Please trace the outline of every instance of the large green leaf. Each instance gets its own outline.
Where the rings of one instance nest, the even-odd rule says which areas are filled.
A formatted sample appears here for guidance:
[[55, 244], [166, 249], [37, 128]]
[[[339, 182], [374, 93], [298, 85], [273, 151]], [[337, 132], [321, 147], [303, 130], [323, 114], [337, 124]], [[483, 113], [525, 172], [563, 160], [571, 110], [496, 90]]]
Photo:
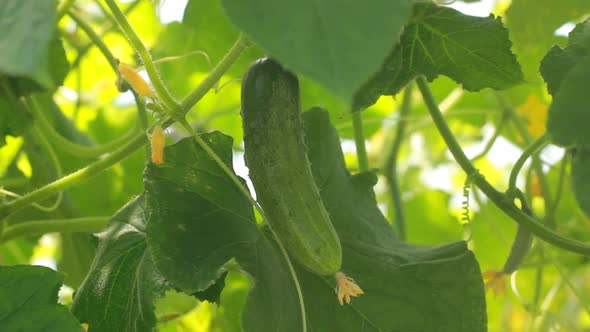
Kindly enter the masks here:
[[341, 97], [348, 101], [352, 95], [379, 67], [392, 47], [397, 41], [411, 11], [412, 1], [371, 0], [360, 3], [354, 0], [295, 1], [283, 0], [223, 0], [222, 3], [233, 23], [249, 35], [252, 39], [272, 56], [296, 72], [308, 76]]
[[[342, 242], [344, 256], [343, 271], [357, 280], [366, 293], [346, 306], [340, 306], [335, 295], [333, 278], [314, 275], [295, 265], [301, 282], [307, 311], [309, 328], [314, 331], [378, 331], [398, 329], [406, 331], [485, 331], [486, 319], [483, 287], [477, 263], [463, 242], [437, 247], [414, 246], [400, 242], [377, 207], [372, 191], [376, 178], [371, 172], [351, 177], [345, 167], [339, 140], [326, 112], [320, 109], [305, 113], [306, 129], [306, 143], [316, 182]], [[167, 162], [161, 166], [149, 165], [146, 171], [145, 184], [149, 205], [148, 241], [157, 266], [172, 284], [189, 292], [209, 287], [224, 270], [223, 265], [235, 256], [239, 265], [254, 279], [255, 286], [244, 309], [243, 323], [245, 331], [300, 331], [300, 315], [291, 279], [273, 240], [257, 231], [248, 201], [210, 158], [191, 140], [186, 139], [166, 149]], [[227, 164], [231, 165], [230, 153], [231, 139], [216, 133], [201, 135]]]
[[91, 241], [91, 235], [86, 233], [65, 233], [61, 235], [61, 241], [62, 255], [59, 262], [59, 270], [67, 273], [65, 283], [72, 288], [78, 288], [84, 280], [88, 272], [89, 272], [91, 263], [95, 255], [95, 248]]
[[37, 69], [42, 62], [53, 33], [56, 14], [55, 1], [51, 0], [24, 1], [18, 0], [5, 0], [0, 3], [0, 24], [3, 32], [0, 37], [0, 73], [13, 76], [34, 77]]
[[23, 107], [11, 100], [10, 100], [0, 92], [0, 147], [6, 144], [5, 138], [7, 135], [16, 136], [22, 135], [30, 124], [32, 119], [29, 113], [27, 113]]
[[[5, 84], [0, 87], [0, 147], [5, 144], [5, 135], [17, 136], [22, 135], [31, 121], [30, 115], [22, 105], [17, 103], [16, 97], [44, 90], [51, 90], [61, 85], [69, 69], [69, 65], [66, 58], [64, 49], [61, 40], [57, 38], [53, 38], [47, 46], [49, 47], [43, 52], [44, 56], [40, 60], [32, 75], [26, 76], [5, 76], [7, 73], [0, 68], [0, 80], [3, 80]], [[2, 52], [2, 42], [0, 39], [0, 66], [4, 55]], [[1, 14], [1, 8], [4, 4], [0, 4], [0, 16]], [[11, 91], [5, 91], [6, 88]]]
[[0, 311], [0, 331], [36, 331], [59, 332], [79, 332], [83, 331], [79, 323], [66, 307], [57, 303], [57, 294], [63, 280], [63, 274], [42, 266], [33, 266], [20, 265], [7, 267], [0, 265], [0, 296], [1, 300]]
[[585, 15], [590, 12], [590, 3], [586, 0], [565, 0], [561, 1], [547, 0], [513, 0], [506, 12], [506, 23], [512, 39], [514, 43], [514, 48], [519, 58], [520, 62], [525, 68], [528, 80], [534, 79], [536, 82], [536, 77], [531, 77], [537, 70], [539, 62], [548, 48], [564, 37], [554, 35], [555, 31], [566, 22], [577, 21]]
[[590, 151], [586, 150], [580, 150], [575, 153], [572, 164], [572, 170], [571, 172], [573, 188], [574, 193], [579, 205], [586, 215], [590, 217]]
[[156, 322], [153, 301], [162, 294], [166, 287], [165, 281], [154, 267], [145, 240], [145, 195], [140, 195], [132, 200], [113, 216], [109, 228], [98, 235], [99, 241], [97, 253], [88, 275], [78, 290], [74, 299], [72, 310], [81, 321], [89, 324], [89, 331], [152, 331]]
[[[157, 267], [172, 285], [190, 293], [209, 288], [225, 271], [224, 266], [232, 257], [236, 257], [240, 265], [256, 281], [245, 309], [244, 324], [247, 331], [301, 331], [301, 325], [296, 296], [291, 279], [278, 252], [274, 251], [270, 242], [257, 230], [251, 206], [246, 198], [211, 158], [189, 138], [165, 149], [166, 163], [162, 166], [148, 165], [145, 174], [145, 187], [148, 205], [148, 242]], [[216, 132], [201, 136], [227, 165], [231, 165], [231, 155], [232, 139]], [[282, 299], [278, 303], [273, 299]]]
[[464, 243], [460, 242], [438, 247], [417, 246], [400, 242], [376, 205], [372, 190], [376, 180], [373, 174], [362, 174], [351, 176], [346, 170], [336, 130], [330, 124], [327, 112], [316, 109], [305, 113], [305, 135], [309, 158], [324, 202], [343, 245], [343, 271], [355, 279], [366, 293], [347, 306], [340, 306], [334, 298], [332, 279], [319, 277], [300, 270], [311, 326], [314, 331], [358, 331], [363, 328], [367, 331], [486, 331], [486, 321], [484, 292], [478, 265], [472, 253], [468, 251]]
[[401, 36], [400, 42], [389, 55], [381, 68], [355, 95], [353, 109], [358, 110], [373, 104], [382, 95], [394, 95], [417, 75], [424, 75], [431, 81], [439, 75], [446, 75], [462, 85], [465, 90], [476, 91], [486, 88], [492, 88], [497, 90], [509, 88], [523, 81], [523, 74], [517, 61], [510, 49], [511, 45], [508, 34], [500, 19], [492, 16], [485, 18], [468, 16], [450, 8], [437, 6], [431, 3], [415, 4], [413, 15]]
[[62, 85], [65, 78], [69, 70], [69, 63], [67, 60], [61, 39], [54, 37], [50, 42], [44, 56], [31, 77], [10, 77], [9, 82], [17, 95], [24, 95], [34, 92], [46, 90], [50, 91]]
[[561, 84], [572, 68], [582, 59], [590, 53], [590, 19], [584, 22], [579, 24], [570, 32], [567, 46], [564, 48], [555, 45], [550, 49], [542, 60], [540, 66], [540, 72], [546, 82], [549, 93], [555, 96], [560, 89]]
[[590, 123], [590, 100], [588, 96], [587, 88], [590, 84], [590, 56], [585, 56], [573, 66], [561, 83], [559, 90], [555, 95], [552, 103], [549, 108], [547, 122], [547, 131], [550, 135], [553, 142], [558, 145], [566, 147], [571, 147], [575, 146], [585, 148], [590, 148], [590, 132], [588, 129], [588, 123]]

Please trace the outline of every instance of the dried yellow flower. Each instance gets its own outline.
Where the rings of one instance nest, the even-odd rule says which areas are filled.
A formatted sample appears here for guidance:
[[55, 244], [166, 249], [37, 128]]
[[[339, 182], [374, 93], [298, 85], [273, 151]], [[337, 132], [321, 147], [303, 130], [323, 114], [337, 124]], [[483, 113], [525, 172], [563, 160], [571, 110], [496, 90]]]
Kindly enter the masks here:
[[154, 129], [151, 136], [150, 140], [151, 148], [151, 159], [154, 164], [159, 165], [164, 162], [164, 152], [165, 138], [163, 130], [161, 126], [157, 125]]
[[339, 303], [342, 305], [345, 303], [348, 304], [351, 302], [351, 296], [354, 297], [364, 294], [364, 291], [357, 285], [353, 279], [347, 276], [343, 272], [338, 272], [335, 274], [336, 282], [337, 282], [336, 291]]
[[125, 63], [119, 62], [118, 67], [119, 72], [124, 79], [131, 85], [133, 89], [137, 94], [155, 99], [156, 97], [155, 93], [151, 89], [149, 85], [135, 70], [135, 69]]
[[506, 281], [508, 274], [500, 271], [489, 270], [481, 274], [485, 281], [486, 279], [485, 286], [486, 291], [491, 290], [494, 294], [494, 296], [505, 295], [507, 292], [507, 283]]

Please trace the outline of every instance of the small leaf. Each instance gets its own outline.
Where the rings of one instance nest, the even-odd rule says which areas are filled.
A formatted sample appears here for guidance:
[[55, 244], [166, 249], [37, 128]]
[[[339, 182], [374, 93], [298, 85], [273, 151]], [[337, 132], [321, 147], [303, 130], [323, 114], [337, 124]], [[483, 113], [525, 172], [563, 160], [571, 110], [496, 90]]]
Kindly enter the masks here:
[[42, 266], [32, 266], [19, 265], [15, 266], [0, 266], [0, 296], [2, 303], [0, 307], [0, 331], [36, 331], [59, 332], [79, 332], [83, 331], [81, 326], [75, 318], [66, 307], [57, 303], [57, 293], [63, 282], [63, 274]]
[[154, 311], [154, 300], [162, 294], [166, 288], [166, 282], [154, 267], [150, 254], [146, 249], [147, 245], [145, 239], [145, 196], [141, 195], [133, 199], [113, 216], [110, 226], [102, 233], [98, 234], [99, 242], [97, 253], [89, 273], [77, 292], [71, 309], [81, 322], [88, 323], [90, 332], [97, 331], [152, 331], [156, 322]]
[[420, 3], [415, 5], [412, 17], [403, 32], [400, 42], [390, 54], [381, 68], [354, 96], [353, 110], [361, 110], [373, 104], [382, 95], [395, 95], [411, 80], [419, 75], [424, 75], [431, 81], [439, 75], [446, 75], [462, 85], [465, 90], [478, 91], [485, 88], [499, 90], [508, 88], [523, 82], [523, 74], [515, 56], [511, 51], [511, 43], [508, 37], [508, 32], [502, 24], [501, 20], [491, 15], [486, 18], [468, 16], [450, 8], [437, 6], [431, 3]]
[[292, 1], [284, 0], [255, 0], [251, 1], [233, 0], [223, 0], [222, 4], [233, 23], [249, 35], [260, 47], [289, 68], [316, 81], [337, 95], [349, 101], [354, 92], [377, 70], [392, 47], [397, 41], [411, 11], [413, 1], [370, 0], [360, 4], [355, 0]]

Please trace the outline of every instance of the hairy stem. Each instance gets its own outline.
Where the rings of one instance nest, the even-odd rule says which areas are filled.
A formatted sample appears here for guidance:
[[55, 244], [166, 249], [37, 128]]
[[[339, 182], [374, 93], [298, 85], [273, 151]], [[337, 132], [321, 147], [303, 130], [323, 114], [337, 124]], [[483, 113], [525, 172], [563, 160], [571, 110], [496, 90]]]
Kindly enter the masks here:
[[166, 106], [171, 110], [177, 109], [179, 105], [177, 101], [173, 98], [161, 78], [154, 64], [150, 54], [136, 32], [127, 20], [124, 14], [117, 5], [114, 0], [104, 0], [110, 9], [115, 19], [122, 30], [129, 40], [132, 46], [138, 53], [142, 60], [149, 77], [159, 97]]
[[[94, 42], [90, 42], [85, 45], [78, 45], [78, 53], [75, 59], [71, 65], [71, 69], [77, 68], [80, 69], [79, 65], [83, 58], [92, 47], [94, 46]], [[113, 29], [116, 25], [116, 23], [108, 13], [104, 12], [105, 16], [106, 16], [111, 20], [100, 27], [99, 31], [101, 32], [97, 34], [101, 40], [105, 34]], [[125, 8], [124, 13], [127, 17], [143, 0], [136, 0], [130, 4]], [[67, 40], [69, 34], [62, 32], [62, 34]]]

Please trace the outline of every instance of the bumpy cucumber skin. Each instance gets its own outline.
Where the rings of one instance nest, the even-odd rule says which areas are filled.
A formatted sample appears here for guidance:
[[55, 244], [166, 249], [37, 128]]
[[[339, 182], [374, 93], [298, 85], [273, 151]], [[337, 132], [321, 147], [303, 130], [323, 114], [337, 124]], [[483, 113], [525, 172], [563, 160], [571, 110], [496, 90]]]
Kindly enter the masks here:
[[337, 234], [329, 218], [314, 180], [304, 145], [298, 79], [271, 58], [263, 58], [252, 64], [243, 79], [241, 96], [245, 151], [245, 159], [260, 203], [272, 228], [284, 244], [289, 254], [308, 270], [321, 275], [330, 275], [340, 270], [342, 261], [342, 248]]

